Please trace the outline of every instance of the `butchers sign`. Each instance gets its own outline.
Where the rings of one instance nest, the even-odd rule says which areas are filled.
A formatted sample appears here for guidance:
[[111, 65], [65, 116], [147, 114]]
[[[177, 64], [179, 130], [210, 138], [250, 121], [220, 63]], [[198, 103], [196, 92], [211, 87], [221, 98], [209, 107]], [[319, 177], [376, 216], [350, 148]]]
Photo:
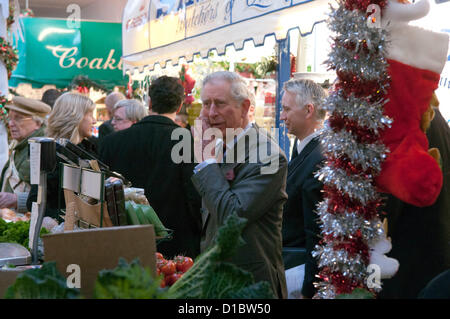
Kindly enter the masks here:
[[123, 54], [126, 56], [165, 46], [175, 42], [191, 38], [250, 19], [312, 1], [310, 0], [195, 0], [129, 0], [124, 9], [122, 33], [123, 37]]
[[122, 60], [121, 23], [113, 23], [81, 21], [79, 28], [71, 28], [67, 26], [66, 20], [60, 19], [24, 18], [24, 42], [20, 41], [18, 45], [19, 57], [19, 63], [10, 80], [10, 86], [15, 86], [21, 82], [28, 82], [36, 86], [41, 86], [47, 84], [54, 84], [59, 87], [65, 87], [78, 75], [88, 76], [91, 80], [110, 88], [116, 85], [126, 85], [127, 82], [122, 72]]

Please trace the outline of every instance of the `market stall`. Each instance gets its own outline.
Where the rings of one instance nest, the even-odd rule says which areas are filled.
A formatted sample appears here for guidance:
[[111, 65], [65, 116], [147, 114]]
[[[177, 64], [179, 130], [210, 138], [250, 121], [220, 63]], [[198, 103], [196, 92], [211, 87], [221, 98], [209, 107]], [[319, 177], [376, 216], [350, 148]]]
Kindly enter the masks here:
[[[122, 27], [124, 72], [135, 80], [143, 79], [159, 68], [163, 69], [179, 63], [180, 59], [191, 63], [197, 55], [205, 59], [215, 50], [219, 55], [225, 55], [230, 46], [237, 51], [244, 50], [248, 56], [252, 55], [245, 49], [245, 43], [252, 42], [256, 48], [264, 46], [268, 38], [275, 37], [275, 44], [276, 74], [275, 79], [250, 83], [257, 88], [263, 86], [273, 87], [273, 97], [260, 98], [263, 115], [274, 120], [267, 125], [274, 129], [279, 128], [278, 140], [281, 147], [289, 154], [289, 140], [285, 129], [279, 119], [282, 84], [292, 76], [290, 34], [298, 31], [301, 38], [312, 34], [317, 25], [325, 22], [329, 1], [322, 0], [308, 1], [286, 1], [282, 2], [264, 1], [220, 1], [216, 0], [200, 1], [128, 1], [124, 10]], [[302, 51], [301, 68], [300, 72], [316, 72], [303, 57], [307, 53]], [[313, 50], [308, 53], [313, 56], [317, 53]]]
[[[9, 84], [16, 94], [36, 99], [40, 99], [44, 91], [49, 88], [57, 88], [63, 90], [76, 90], [89, 96], [94, 101], [98, 100], [116, 87], [126, 87], [127, 80], [122, 71], [121, 24], [116, 23], [89, 21], [82, 21], [73, 25], [64, 19], [54, 19], [31, 17], [21, 17], [22, 37], [16, 37], [19, 62], [10, 79]], [[102, 104], [98, 104], [95, 116], [101, 119], [106, 115], [106, 107]]]

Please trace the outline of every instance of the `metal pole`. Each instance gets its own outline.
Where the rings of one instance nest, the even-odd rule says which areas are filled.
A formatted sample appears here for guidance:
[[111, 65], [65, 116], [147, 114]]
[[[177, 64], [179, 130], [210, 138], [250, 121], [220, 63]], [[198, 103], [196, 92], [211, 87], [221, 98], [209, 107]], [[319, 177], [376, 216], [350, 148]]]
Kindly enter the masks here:
[[38, 211], [38, 215], [35, 226], [35, 231], [33, 240], [32, 253], [31, 251], [32, 257], [32, 264], [39, 264], [38, 248], [38, 244], [40, 236], [40, 232], [46, 208], [47, 192], [47, 173], [41, 170], [40, 177], [40, 183], [39, 185], [41, 194], [40, 196], [41, 200]]
[[277, 40], [278, 57], [277, 78], [276, 106], [276, 127], [278, 130], [278, 140], [280, 148], [284, 151], [289, 160], [290, 154], [290, 143], [287, 130], [284, 121], [280, 121], [280, 116], [282, 109], [281, 101], [282, 95], [281, 95], [283, 84], [290, 79], [290, 44], [289, 33], [286, 38], [281, 40]]

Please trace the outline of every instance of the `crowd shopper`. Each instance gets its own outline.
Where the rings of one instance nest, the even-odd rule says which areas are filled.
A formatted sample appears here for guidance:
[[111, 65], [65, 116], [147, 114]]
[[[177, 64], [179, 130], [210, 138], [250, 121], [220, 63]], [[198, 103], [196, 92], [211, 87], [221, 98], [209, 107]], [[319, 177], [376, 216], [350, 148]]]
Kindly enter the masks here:
[[[63, 94], [57, 99], [51, 112], [48, 118], [45, 136], [52, 138], [63, 138], [80, 147], [85, 151], [97, 157], [97, 152], [96, 145], [89, 141], [92, 134], [92, 129], [96, 121], [93, 115], [95, 104], [91, 99], [81, 94], [77, 93], [68, 92]], [[46, 216], [62, 221], [59, 215], [59, 192], [61, 191], [58, 164], [53, 171], [47, 175], [47, 197]], [[28, 210], [31, 211], [32, 203], [37, 201], [38, 189], [38, 185], [32, 185], [27, 201]]]
[[114, 107], [113, 112], [113, 117], [111, 123], [115, 131], [123, 130], [138, 122], [147, 115], [147, 111], [142, 104], [142, 103], [137, 100], [133, 99], [124, 99], [117, 102]]
[[[323, 185], [314, 175], [323, 163], [324, 157], [320, 141], [320, 131], [326, 112], [322, 107], [326, 94], [322, 87], [311, 80], [299, 79], [292, 79], [284, 83], [282, 101], [282, 111], [279, 119], [285, 121], [288, 132], [297, 138], [297, 155], [289, 161], [286, 189], [288, 196], [283, 212], [283, 234], [284, 262], [287, 269], [287, 279], [289, 291], [293, 298], [301, 296], [311, 298], [315, 291], [313, 284], [317, 270], [316, 262], [311, 254], [319, 239], [320, 231], [317, 222], [318, 217], [315, 212], [317, 204], [322, 200], [322, 192]], [[292, 266], [297, 268], [291, 270]]]
[[100, 143], [102, 139], [109, 134], [114, 132], [114, 128], [112, 124], [112, 119], [114, 115], [114, 107], [118, 101], [126, 99], [126, 97], [120, 92], [111, 92], [106, 96], [105, 100], [105, 104], [107, 111], [109, 119], [101, 124], [98, 129], [98, 138]]
[[[67, 139], [107, 165], [110, 170], [121, 174], [137, 188], [143, 188], [149, 202], [164, 225], [173, 232], [172, 238], [157, 243], [157, 250], [168, 258], [183, 255], [195, 258], [214, 244], [219, 229], [229, 215], [235, 213], [248, 221], [242, 233], [243, 243], [228, 261], [252, 274], [256, 282], [268, 281], [276, 298], [311, 298], [317, 293], [313, 283], [317, 281], [318, 265], [312, 253], [321, 238], [316, 205], [323, 199], [323, 185], [314, 175], [325, 162], [324, 151], [320, 142], [326, 112], [323, 107], [328, 92], [321, 85], [307, 79], [291, 79], [283, 84], [280, 120], [285, 122], [288, 133], [296, 137], [290, 161], [269, 134], [255, 123], [255, 96], [241, 76], [234, 72], [221, 71], [208, 74], [203, 80], [201, 93], [202, 109], [195, 127], [189, 128], [186, 114], [179, 114], [184, 102], [184, 89], [179, 78], [163, 76], [153, 80], [149, 88], [149, 106], [116, 92], [109, 94], [104, 100], [111, 119], [99, 127], [100, 144], [93, 143], [92, 131], [96, 121], [94, 117], [95, 103], [82, 94], [51, 89], [45, 92], [41, 101], [15, 96], [7, 106], [11, 139], [10, 156], [1, 173], [0, 208], [9, 208], [21, 213], [31, 211], [32, 203], [37, 201], [39, 185], [30, 185], [29, 138], [42, 136]], [[384, 282], [379, 298], [431, 298], [442, 295], [449, 280], [450, 258], [449, 186], [450, 130], [439, 110], [435, 109], [436, 114], [427, 132], [430, 146], [440, 149], [444, 181], [440, 196], [432, 206], [420, 208], [409, 205], [389, 195], [385, 208], [393, 249], [388, 255], [400, 261], [399, 273]], [[59, 170], [55, 169], [47, 178], [47, 203], [45, 215], [63, 221], [60, 217], [62, 206]], [[268, 162], [277, 164], [268, 172]]]
[[11, 151], [9, 159], [3, 168], [0, 179], [0, 185], [1, 189], [0, 196], [0, 208], [6, 208], [13, 209], [20, 213], [24, 213], [28, 211], [26, 205], [27, 198], [31, 187], [30, 182], [30, 161], [28, 149], [28, 139], [34, 137], [44, 136], [44, 128], [43, 124], [46, 116], [51, 110], [50, 106], [40, 101], [23, 97], [17, 96], [12, 98], [12, 103], [5, 105], [8, 110], [8, 125], [12, 140], [10, 147]]
[[120, 173], [131, 182], [134, 187], [144, 188], [147, 199], [158, 215], [165, 227], [174, 230], [173, 237], [170, 241], [165, 241], [158, 244], [158, 249], [164, 256], [171, 257], [181, 253], [194, 258], [200, 253], [200, 235], [201, 227], [200, 204], [201, 199], [195, 190], [190, 179], [195, 165], [193, 155], [188, 155], [188, 160], [176, 163], [172, 157], [172, 151], [178, 141], [172, 139], [172, 135], [175, 130], [189, 137], [189, 145], [193, 144], [193, 140], [189, 131], [178, 126], [174, 121], [177, 113], [180, 109], [184, 100], [184, 90], [178, 78], [163, 76], [153, 81], [149, 89], [151, 108], [156, 114], [145, 117], [140, 121], [129, 128], [109, 135], [103, 139], [100, 149], [100, 159], [109, 166], [111, 170]]
[[[245, 244], [238, 248], [231, 262], [252, 273], [256, 281], [265, 281], [269, 282], [275, 295], [279, 298], [286, 298], [286, 286], [282, 255], [282, 240], [281, 236], [282, 208], [287, 198], [285, 191], [286, 184], [287, 162], [285, 155], [266, 133], [253, 124], [249, 123], [248, 116], [251, 95], [243, 78], [236, 73], [224, 71], [211, 74], [204, 79], [201, 95], [203, 106], [201, 118], [204, 129], [213, 128], [221, 130], [226, 159], [226, 152], [240, 152], [238, 146], [247, 134], [256, 134], [256, 138], [249, 138], [250, 142], [245, 143], [243, 162], [238, 164], [235, 160], [231, 163], [218, 161], [214, 149], [210, 154], [204, 150], [209, 143], [202, 143], [202, 152], [205, 156], [204, 161], [197, 165], [192, 179], [203, 200], [203, 213], [202, 252], [212, 245], [219, 229], [228, 215], [234, 212], [248, 220], [242, 234]], [[252, 163], [250, 152], [259, 152], [261, 147], [269, 151], [268, 158], [276, 159], [278, 164], [274, 172], [264, 174], [261, 170], [267, 163], [267, 158], [260, 158]], [[226, 136], [226, 128], [245, 130], [237, 138]], [[201, 155], [197, 155], [198, 161]]]
[[42, 96], [41, 101], [47, 104], [52, 108], [53, 108], [54, 104], [57, 99], [62, 93], [62, 92], [56, 89], [49, 89], [45, 91]]

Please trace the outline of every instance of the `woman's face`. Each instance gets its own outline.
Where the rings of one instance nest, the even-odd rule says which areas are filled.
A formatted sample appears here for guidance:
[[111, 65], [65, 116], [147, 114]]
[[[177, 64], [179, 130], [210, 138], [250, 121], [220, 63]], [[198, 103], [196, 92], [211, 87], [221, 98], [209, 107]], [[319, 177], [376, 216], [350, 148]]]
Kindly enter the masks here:
[[96, 121], [93, 115], [93, 111], [88, 111], [84, 116], [79, 125], [79, 133], [81, 138], [87, 138], [91, 136], [92, 134], [93, 126], [95, 125]]

